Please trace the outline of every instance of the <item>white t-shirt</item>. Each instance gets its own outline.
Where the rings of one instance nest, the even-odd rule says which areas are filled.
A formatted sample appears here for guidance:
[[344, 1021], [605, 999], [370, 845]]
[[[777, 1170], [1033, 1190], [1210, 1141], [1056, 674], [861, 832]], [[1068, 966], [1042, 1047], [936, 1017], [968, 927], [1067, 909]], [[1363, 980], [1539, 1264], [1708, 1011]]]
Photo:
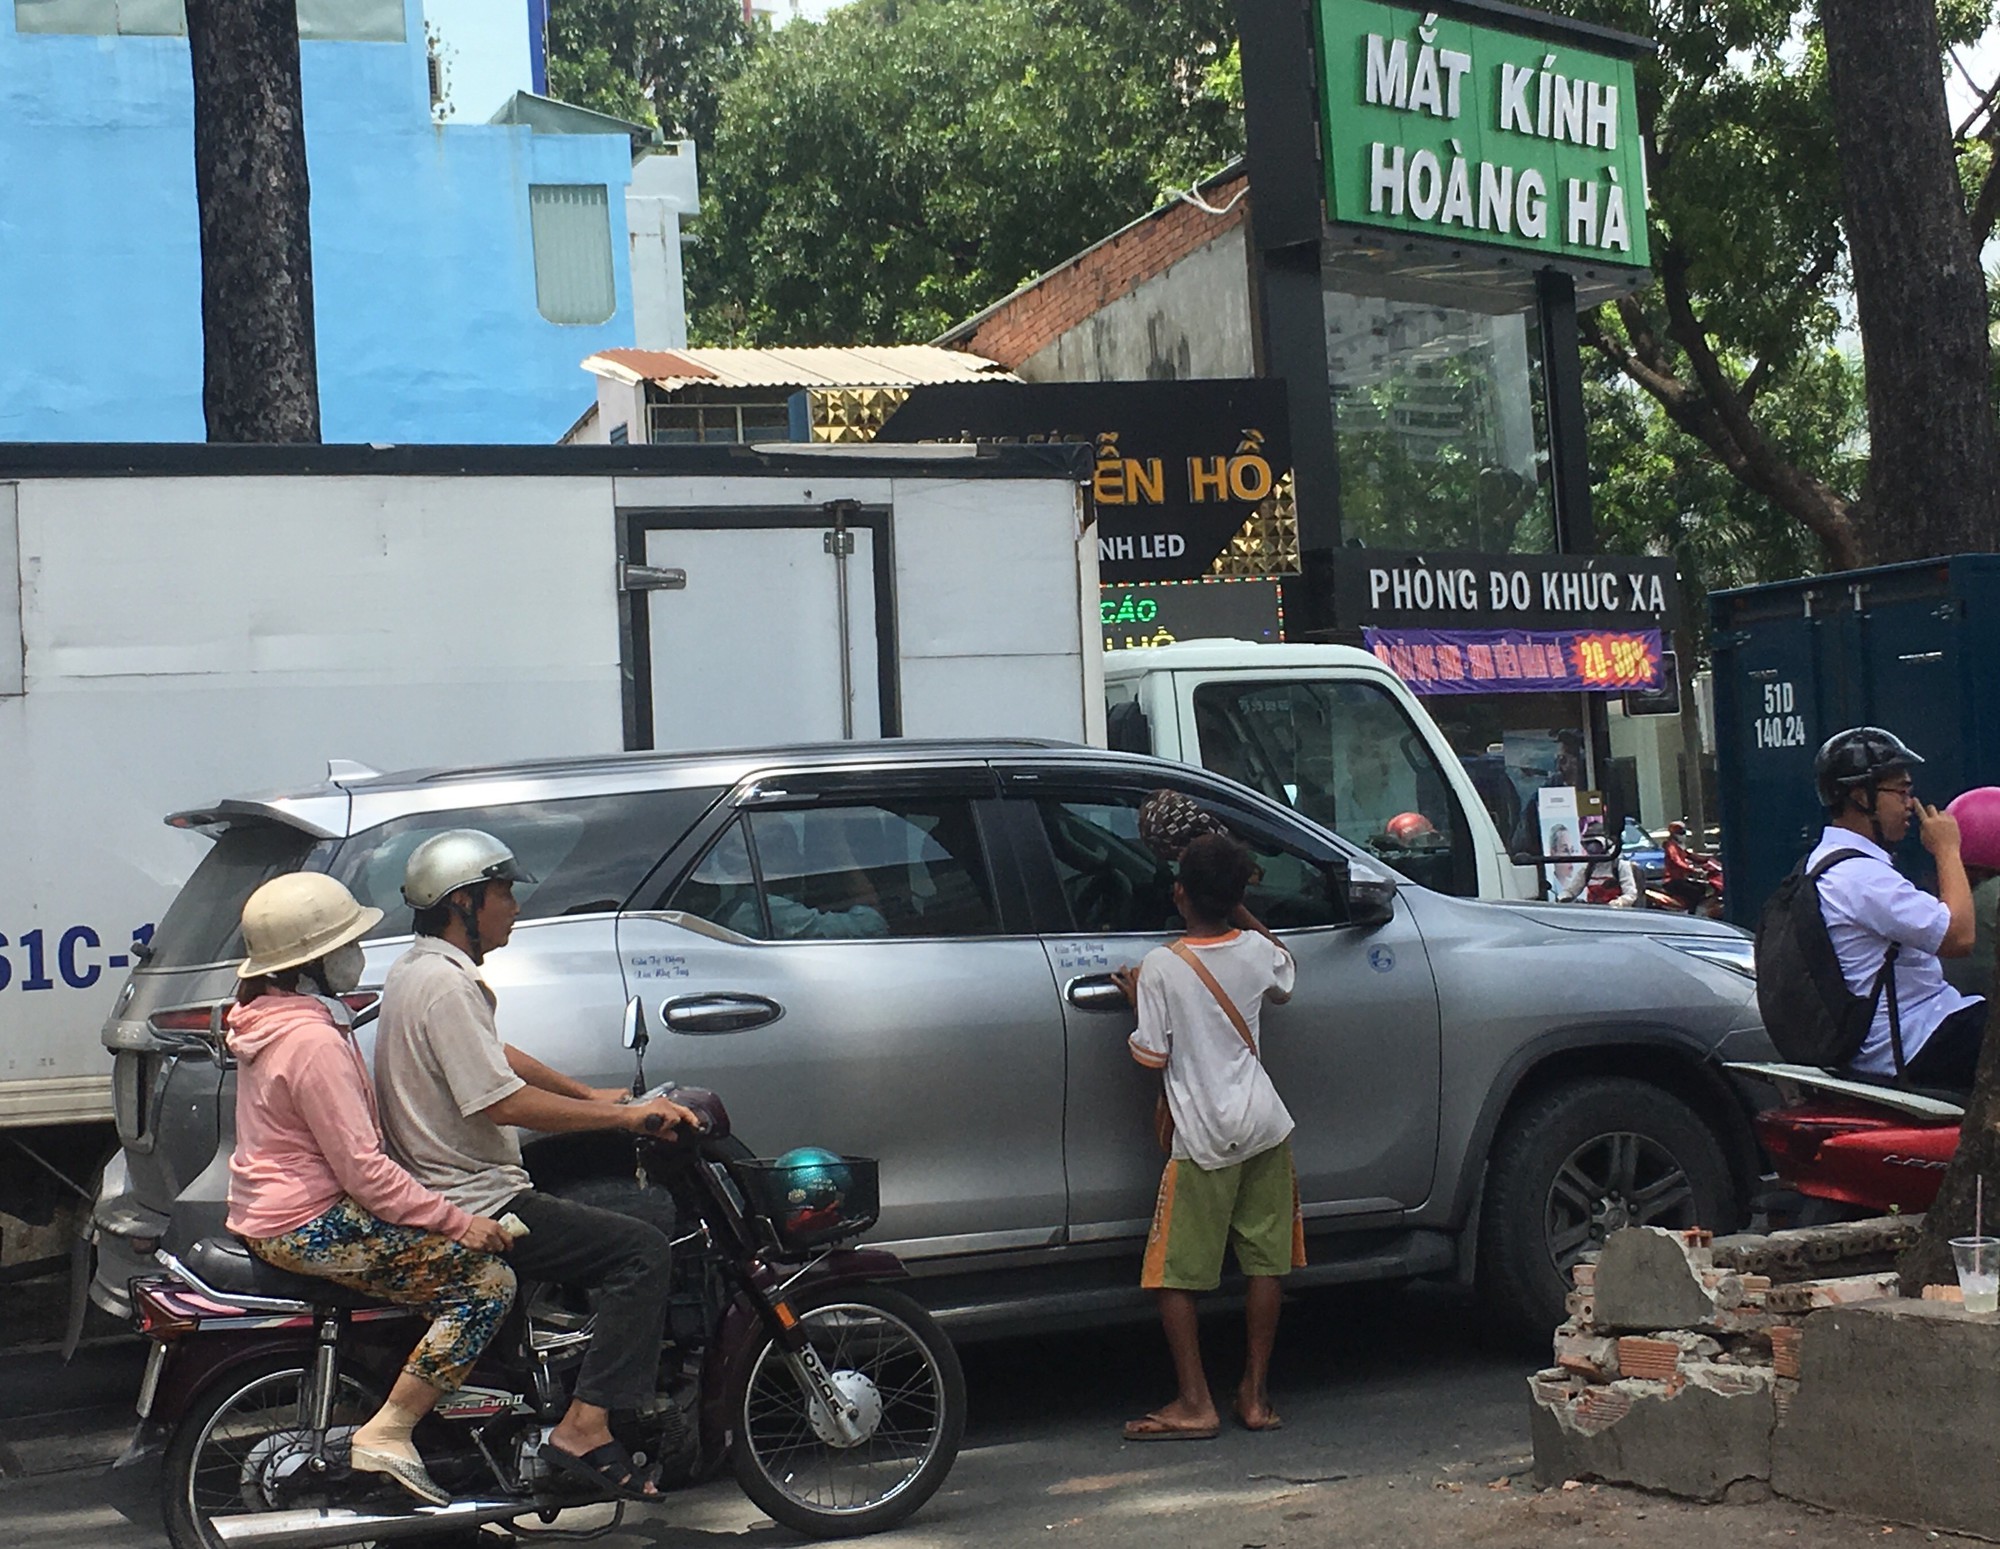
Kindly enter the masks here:
[[[1260, 1058], [1247, 1047], [1210, 991], [1190, 967], [1165, 946], [1151, 951], [1142, 962], [1138, 984], [1138, 1024], [1128, 1043], [1137, 1062], [1164, 1072], [1165, 1089], [1175, 1128], [1173, 1156], [1210, 1171], [1244, 1162], [1284, 1142], [1295, 1127]], [[1229, 997], [1261, 1046], [1260, 1015], [1264, 999], [1287, 1000], [1296, 977], [1293, 960], [1283, 948], [1254, 933], [1236, 932], [1217, 941], [1189, 944]]]
[[[1941, 1022], [1977, 1000], [1947, 985], [1937, 951], [1950, 927], [1950, 908], [1897, 872], [1890, 854], [1868, 838], [1842, 827], [1828, 826], [1807, 862], [1808, 869], [1838, 850], [1851, 849], [1862, 853], [1833, 867], [1819, 878], [1818, 891], [1822, 915], [1849, 991], [1864, 998], [1871, 995], [1890, 941], [1902, 946], [1893, 972], [1905, 1061], [1913, 1060]], [[1893, 1076], [1896, 1072], [1885, 993], [1877, 1007], [1870, 1031], [1850, 1068], [1866, 1074]]]

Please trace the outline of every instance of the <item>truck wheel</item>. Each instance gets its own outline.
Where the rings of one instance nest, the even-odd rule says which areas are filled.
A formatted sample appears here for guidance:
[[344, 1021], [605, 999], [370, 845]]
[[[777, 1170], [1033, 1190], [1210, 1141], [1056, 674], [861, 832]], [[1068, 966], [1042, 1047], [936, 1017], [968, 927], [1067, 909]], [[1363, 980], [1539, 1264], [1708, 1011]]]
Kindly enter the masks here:
[[1600, 1076], [1569, 1082], [1536, 1096], [1505, 1121], [1491, 1153], [1480, 1226], [1479, 1283], [1488, 1305], [1524, 1335], [1543, 1336], [1564, 1319], [1571, 1269], [1584, 1253], [1598, 1249], [1611, 1232], [1627, 1226], [1733, 1228], [1735, 1192], [1722, 1146], [1699, 1114], [1680, 1098], [1645, 1080]]

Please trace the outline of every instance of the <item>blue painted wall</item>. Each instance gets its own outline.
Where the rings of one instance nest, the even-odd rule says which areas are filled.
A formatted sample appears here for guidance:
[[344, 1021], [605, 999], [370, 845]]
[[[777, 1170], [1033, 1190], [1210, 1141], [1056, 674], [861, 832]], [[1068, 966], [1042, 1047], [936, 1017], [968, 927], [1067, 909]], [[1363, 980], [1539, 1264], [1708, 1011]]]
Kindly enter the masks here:
[[[312, 197], [318, 360], [326, 441], [553, 442], [594, 399], [581, 359], [632, 340], [623, 192], [630, 176], [630, 145], [623, 135], [543, 135], [522, 127], [431, 123], [420, 0], [408, 0], [405, 44], [305, 41], [302, 73]], [[203, 437], [198, 231], [193, 188], [190, 65], [184, 39], [17, 34], [12, 0], [0, 0], [0, 440], [197, 440]], [[530, 183], [608, 184], [618, 311], [601, 326], [556, 326], [537, 312], [528, 199]]]

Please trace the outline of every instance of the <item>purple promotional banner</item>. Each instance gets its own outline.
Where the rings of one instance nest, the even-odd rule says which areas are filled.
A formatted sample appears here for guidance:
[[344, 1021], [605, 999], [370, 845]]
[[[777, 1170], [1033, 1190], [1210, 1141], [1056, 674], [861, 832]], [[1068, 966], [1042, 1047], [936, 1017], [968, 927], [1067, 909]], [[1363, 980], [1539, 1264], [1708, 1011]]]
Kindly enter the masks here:
[[1508, 692], [1617, 692], [1660, 688], [1663, 648], [1661, 632], [1655, 629], [1547, 631], [1507, 630], [1451, 631], [1368, 628], [1363, 631], [1366, 648], [1420, 694], [1462, 694]]

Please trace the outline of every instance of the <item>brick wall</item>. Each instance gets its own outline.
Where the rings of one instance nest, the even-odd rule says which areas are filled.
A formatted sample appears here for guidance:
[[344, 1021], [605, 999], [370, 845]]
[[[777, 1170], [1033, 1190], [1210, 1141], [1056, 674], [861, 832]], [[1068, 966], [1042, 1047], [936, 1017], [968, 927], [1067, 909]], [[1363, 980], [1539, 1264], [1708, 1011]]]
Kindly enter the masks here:
[[1202, 190], [1206, 202], [1229, 213], [1216, 217], [1183, 199], [1152, 214], [1143, 221], [1094, 248], [999, 305], [961, 345], [1012, 370], [1111, 303], [1242, 224], [1248, 214], [1247, 173], [1225, 183]]

